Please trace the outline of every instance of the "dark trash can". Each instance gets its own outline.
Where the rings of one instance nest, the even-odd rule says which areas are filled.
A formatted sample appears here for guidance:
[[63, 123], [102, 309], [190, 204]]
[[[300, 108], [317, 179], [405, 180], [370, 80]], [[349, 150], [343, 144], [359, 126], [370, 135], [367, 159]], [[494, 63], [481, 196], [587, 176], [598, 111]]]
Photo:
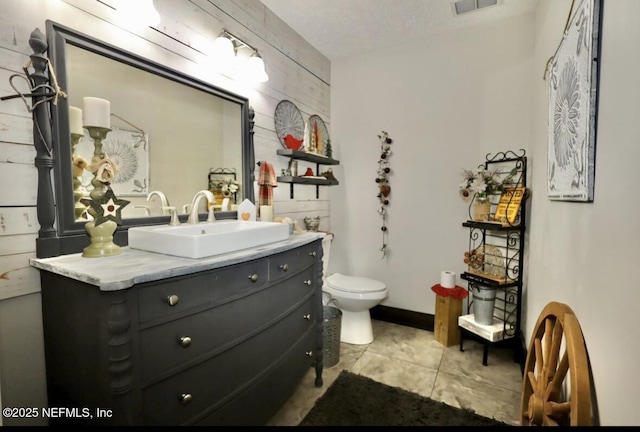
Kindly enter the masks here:
[[324, 368], [328, 368], [334, 366], [339, 362], [340, 352], [340, 344], [341, 322], [342, 313], [341, 310], [335, 307], [326, 305], [327, 306], [323, 306], [323, 362]]

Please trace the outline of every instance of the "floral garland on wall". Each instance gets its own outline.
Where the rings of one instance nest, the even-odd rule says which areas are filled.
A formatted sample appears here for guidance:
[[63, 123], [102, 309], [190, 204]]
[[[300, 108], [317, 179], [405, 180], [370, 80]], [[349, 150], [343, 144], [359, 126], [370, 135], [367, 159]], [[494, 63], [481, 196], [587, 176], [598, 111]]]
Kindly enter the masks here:
[[379, 250], [383, 253], [381, 258], [385, 258], [388, 252], [387, 243], [387, 236], [388, 232], [386, 224], [387, 212], [387, 206], [390, 204], [389, 197], [391, 190], [388, 177], [391, 171], [389, 164], [389, 157], [391, 154], [391, 145], [393, 141], [389, 136], [387, 132], [383, 131], [378, 135], [381, 145], [380, 158], [378, 162], [379, 165], [376, 179], [375, 180], [378, 185], [378, 191], [377, 198], [379, 199], [381, 207], [378, 212], [382, 217], [382, 225], [381, 229], [382, 233], [382, 246]]

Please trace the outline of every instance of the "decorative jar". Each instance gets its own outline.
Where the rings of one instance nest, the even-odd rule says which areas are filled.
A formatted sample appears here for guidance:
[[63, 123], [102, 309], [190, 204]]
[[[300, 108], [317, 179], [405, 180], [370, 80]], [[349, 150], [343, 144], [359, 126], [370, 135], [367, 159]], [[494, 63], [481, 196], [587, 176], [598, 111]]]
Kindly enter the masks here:
[[315, 216], [317, 217], [305, 217], [303, 220], [307, 231], [318, 231], [320, 220], [320, 216]]
[[491, 203], [488, 197], [476, 197], [473, 206], [473, 217], [474, 221], [487, 221], [490, 219], [491, 207]]

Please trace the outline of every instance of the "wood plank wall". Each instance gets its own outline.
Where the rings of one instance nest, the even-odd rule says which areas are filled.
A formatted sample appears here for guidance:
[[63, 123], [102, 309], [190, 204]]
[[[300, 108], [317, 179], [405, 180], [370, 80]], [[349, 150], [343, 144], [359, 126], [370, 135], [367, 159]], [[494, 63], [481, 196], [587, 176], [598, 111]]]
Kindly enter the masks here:
[[[15, 94], [8, 80], [14, 75], [23, 75], [22, 69], [28, 61], [31, 50], [28, 44], [29, 35], [37, 26], [45, 33], [45, 20], [50, 19], [153, 60], [248, 97], [255, 112], [255, 158], [272, 163], [277, 173], [288, 164], [289, 159], [276, 155], [276, 150], [282, 148], [275, 133], [273, 114], [277, 103], [286, 98], [298, 106], [305, 120], [312, 114], [318, 114], [325, 122], [330, 132], [330, 62], [274, 15], [258, 0], [155, 0], [156, 7], [162, 16], [162, 23], [156, 28], [127, 28], [119, 23], [115, 0], [3, 0], [0, 15], [0, 96]], [[35, 166], [31, 116], [21, 99], [0, 102], [0, 245], [0, 300], [40, 291], [39, 272], [29, 266], [29, 259], [35, 256], [35, 241], [39, 227], [36, 214], [37, 174]], [[251, 89], [212, 72], [203, 53], [224, 28], [259, 50], [265, 61], [270, 80]], [[330, 187], [321, 188], [318, 200], [315, 186], [295, 185], [295, 199], [290, 199], [289, 184], [281, 184], [274, 191], [275, 216], [288, 216], [301, 222], [305, 216], [321, 216], [321, 229], [330, 230], [329, 211]], [[19, 91], [26, 92], [28, 87], [23, 79], [15, 78], [13, 82]], [[299, 170], [304, 171], [308, 166], [315, 170], [315, 164], [300, 162]]]

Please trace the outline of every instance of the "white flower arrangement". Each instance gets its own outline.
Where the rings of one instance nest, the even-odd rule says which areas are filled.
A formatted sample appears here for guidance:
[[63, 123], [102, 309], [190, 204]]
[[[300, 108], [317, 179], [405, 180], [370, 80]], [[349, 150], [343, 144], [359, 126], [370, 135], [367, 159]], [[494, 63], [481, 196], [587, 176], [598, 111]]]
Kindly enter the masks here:
[[486, 198], [490, 195], [500, 195], [504, 187], [510, 185], [512, 179], [517, 172], [517, 168], [512, 169], [504, 178], [501, 178], [501, 173], [497, 170], [488, 170], [481, 166], [476, 171], [468, 170], [463, 170], [462, 174], [463, 180], [459, 187], [460, 196], [466, 201], [470, 200], [475, 196], [478, 198]]
[[212, 185], [214, 189], [218, 190], [226, 195], [233, 194], [239, 191], [240, 183], [235, 180], [231, 178], [222, 179], [217, 181]]

